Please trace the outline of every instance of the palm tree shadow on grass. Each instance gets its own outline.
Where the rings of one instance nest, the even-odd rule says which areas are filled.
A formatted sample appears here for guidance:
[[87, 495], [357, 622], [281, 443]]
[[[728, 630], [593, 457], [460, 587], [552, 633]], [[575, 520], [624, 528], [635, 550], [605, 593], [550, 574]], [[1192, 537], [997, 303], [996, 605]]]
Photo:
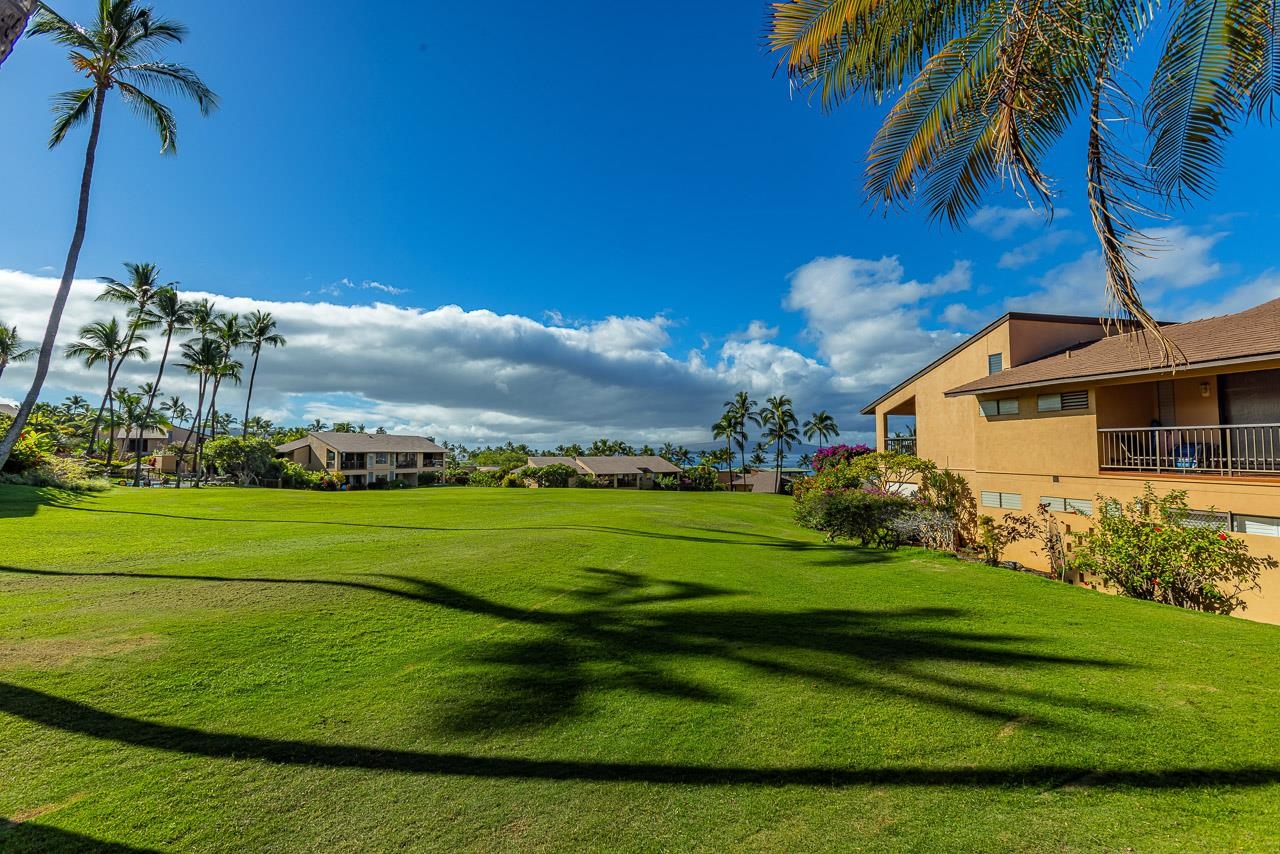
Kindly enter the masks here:
[[43, 508], [50, 507], [69, 509], [74, 508], [86, 497], [82, 494], [60, 489], [40, 487], [13, 486], [0, 493], [0, 519], [34, 516]]
[[1133, 708], [1017, 686], [1032, 672], [1048, 668], [1113, 669], [1128, 665], [1041, 650], [1047, 639], [1006, 633], [984, 633], [956, 627], [965, 611], [937, 608], [882, 610], [815, 609], [776, 611], [723, 602], [744, 593], [696, 581], [655, 579], [639, 573], [597, 568], [582, 569], [583, 583], [555, 597], [562, 607], [520, 608], [431, 580], [404, 575], [370, 574], [364, 580], [232, 577], [123, 572], [68, 572], [0, 567], [2, 573], [59, 577], [121, 578], [151, 581], [177, 580], [210, 583], [329, 586], [364, 594], [384, 595], [518, 627], [518, 631], [489, 632], [450, 653], [467, 666], [430, 717], [440, 731], [457, 735], [549, 728], [591, 713], [591, 705], [604, 692], [623, 692], [637, 698], [673, 698], [696, 703], [747, 704], [751, 698], [688, 678], [696, 663], [742, 669], [801, 684], [808, 682], [883, 699], [898, 699], [1003, 723], [1018, 718], [1027, 727], [1068, 730], [1076, 709], [1130, 715]]
[[0, 848], [7, 851], [56, 852], [63, 854], [139, 854], [154, 854], [157, 849], [148, 849], [120, 843], [107, 842], [80, 834], [41, 824], [0, 819]]
[[0, 681], [0, 711], [60, 731], [97, 738], [124, 745], [221, 760], [264, 761], [279, 765], [360, 769], [372, 771], [495, 779], [583, 781], [709, 786], [804, 786], [837, 788], [855, 786], [971, 787], [986, 788], [1034, 787], [1043, 789], [1085, 780], [1090, 788], [1184, 789], [1206, 787], [1256, 787], [1280, 784], [1280, 767], [1256, 765], [1231, 768], [1178, 767], [1160, 770], [1100, 769], [1082, 765], [1040, 764], [995, 768], [939, 768], [917, 765], [859, 768], [828, 766], [791, 766], [762, 768], [665, 763], [538, 759], [470, 755], [462, 753], [416, 751], [262, 738], [254, 736], [207, 732], [193, 728], [161, 724], [117, 714], [26, 687]]

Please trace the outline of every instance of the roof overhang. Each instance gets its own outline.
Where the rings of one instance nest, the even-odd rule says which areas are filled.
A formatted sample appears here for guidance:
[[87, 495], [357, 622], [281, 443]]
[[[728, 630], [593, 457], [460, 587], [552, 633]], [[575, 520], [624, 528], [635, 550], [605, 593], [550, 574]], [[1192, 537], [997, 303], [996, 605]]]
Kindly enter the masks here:
[[1184, 372], [1210, 368], [1252, 364], [1280, 359], [1280, 353], [1269, 353], [1237, 358], [1200, 362], [1175, 368], [1164, 367], [1136, 369], [1127, 371], [1101, 373], [1089, 375], [1032, 381], [992, 387], [966, 390], [963, 385], [944, 393], [944, 397], [974, 396], [1074, 384], [1086, 384], [1137, 377], [1150, 377], [1175, 376], [1179, 371]]

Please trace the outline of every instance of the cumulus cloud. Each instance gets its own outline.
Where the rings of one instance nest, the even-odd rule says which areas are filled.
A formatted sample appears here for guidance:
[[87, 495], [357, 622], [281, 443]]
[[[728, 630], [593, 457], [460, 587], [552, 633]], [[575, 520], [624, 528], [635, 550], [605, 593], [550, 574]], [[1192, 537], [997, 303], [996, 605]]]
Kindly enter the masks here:
[[[393, 296], [400, 295], [407, 293], [406, 289], [396, 287], [372, 280], [367, 280], [357, 283], [345, 277], [337, 281], [321, 287], [317, 289], [316, 293], [322, 296], [341, 298], [349, 291], [373, 291]], [[311, 291], [306, 293], [311, 296]]]
[[1183, 321], [1234, 313], [1280, 298], [1280, 271], [1272, 269], [1234, 288], [1220, 293], [1212, 300], [1200, 300], [1172, 309], [1167, 316], [1173, 320]]
[[791, 289], [783, 303], [787, 308], [803, 312], [820, 354], [836, 373], [834, 384], [837, 389], [880, 388], [898, 381], [965, 337], [952, 331], [928, 328], [930, 299], [971, 289], [972, 273], [969, 262], [959, 260], [946, 272], [926, 282], [907, 278], [901, 262], [895, 256], [872, 260], [841, 256], [814, 260], [791, 274]]
[[[1145, 255], [1135, 258], [1135, 275], [1146, 303], [1157, 312], [1169, 310], [1171, 292], [1201, 286], [1219, 279], [1227, 273], [1226, 267], [1213, 256], [1213, 249], [1227, 233], [1199, 233], [1186, 226], [1176, 225], [1151, 229], [1147, 233], [1155, 242], [1154, 248]], [[1104, 269], [1100, 253], [1090, 249], [1073, 260], [1054, 267], [1033, 282], [1038, 288], [1027, 295], [1008, 298], [1005, 305], [1011, 310], [1017, 310], [1095, 315], [1106, 310]]]
[[[704, 439], [724, 400], [740, 387], [758, 397], [785, 391], [801, 406], [848, 412], [865, 401], [860, 388], [838, 385], [830, 365], [765, 339], [777, 331], [755, 323], [753, 335], [729, 339], [718, 347], [675, 355], [666, 317], [608, 317], [570, 325], [450, 305], [428, 310], [373, 303], [276, 301], [193, 292], [184, 296], [210, 299], [223, 311], [242, 313], [259, 310], [272, 312], [289, 342], [285, 349], [265, 351], [254, 395], [255, 408], [278, 422], [352, 420], [469, 442], [515, 439], [546, 445], [610, 434], [635, 441], [666, 440], [692, 442]], [[54, 279], [0, 269], [0, 316], [34, 339], [43, 328], [57, 283]], [[106, 307], [92, 300], [101, 287], [92, 281], [76, 281], [64, 317], [58, 344], [73, 342], [80, 325], [102, 317]], [[46, 385], [57, 393], [100, 394], [101, 373], [58, 357]], [[12, 366], [4, 373], [0, 395], [19, 396], [31, 378], [30, 366]], [[178, 370], [166, 373], [165, 393], [193, 396], [193, 383]], [[132, 386], [154, 377], [154, 362], [128, 366], [122, 380]], [[229, 389], [223, 403], [235, 413], [243, 404], [243, 389]]]

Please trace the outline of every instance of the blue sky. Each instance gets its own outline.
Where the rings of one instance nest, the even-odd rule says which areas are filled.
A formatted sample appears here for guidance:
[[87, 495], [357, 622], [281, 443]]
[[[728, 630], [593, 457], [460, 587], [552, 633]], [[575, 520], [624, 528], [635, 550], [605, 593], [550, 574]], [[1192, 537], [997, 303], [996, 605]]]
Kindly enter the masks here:
[[[469, 440], [590, 438], [601, 432], [694, 441], [732, 387], [790, 392], [801, 409], [831, 408], [852, 432], [868, 429], [852, 415], [859, 403], [1006, 309], [1096, 312], [1102, 299], [1082, 191], [1083, 149], [1074, 135], [1050, 163], [1061, 193], [1059, 218], [1046, 227], [1011, 192], [995, 193], [973, 227], [953, 232], [911, 211], [884, 216], [860, 204], [861, 160], [881, 113], [859, 103], [827, 116], [791, 92], [762, 48], [763, 3], [703, 2], [665, 23], [648, 4], [385, 3], [370, 20], [348, 19], [350, 4], [322, 1], [260, 13], [260, 4], [229, 0], [215, 4], [161, 3], [190, 27], [192, 36], [169, 56], [197, 68], [221, 96], [224, 107], [209, 120], [182, 106], [178, 157], [159, 157], [154, 136], [116, 100], [108, 109], [80, 278], [118, 273], [123, 260], [153, 260], [189, 290], [276, 305], [300, 341], [263, 368], [262, 403], [277, 420], [343, 416]], [[0, 161], [27, 167], [6, 170], [6, 224], [0, 231], [0, 268], [27, 276], [0, 292], [0, 316], [37, 336], [43, 280], [59, 270], [72, 222], [84, 135], [47, 152], [48, 96], [77, 83], [59, 49], [37, 39], [22, 43], [0, 71]], [[1280, 180], [1268, 165], [1276, 137], [1255, 127], [1234, 142], [1214, 197], [1157, 225], [1174, 246], [1146, 267], [1149, 294], [1161, 313], [1172, 318], [1236, 309], [1280, 294], [1274, 243]], [[366, 315], [315, 307], [376, 302], [412, 309], [384, 327], [353, 325]], [[377, 377], [316, 357], [327, 349], [361, 355], [379, 347]], [[50, 394], [95, 387], [94, 379], [65, 366], [53, 377]], [[25, 374], [15, 369], [1, 380], [0, 397], [18, 397]], [[65, 0], [57, 6], [70, 17], [89, 15], [89, 0]]]

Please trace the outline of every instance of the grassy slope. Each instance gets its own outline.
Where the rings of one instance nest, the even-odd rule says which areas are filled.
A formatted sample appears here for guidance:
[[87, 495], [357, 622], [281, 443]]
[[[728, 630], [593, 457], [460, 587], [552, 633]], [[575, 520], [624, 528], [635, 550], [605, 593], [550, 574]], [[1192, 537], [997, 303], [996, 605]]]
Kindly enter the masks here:
[[224, 490], [115, 492], [74, 502], [37, 501], [34, 489], [0, 488], [0, 815], [22, 821], [0, 829], [0, 848], [21, 850], [99, 840], [158, 850], [572, 849], [667, 850], [1276, 850], [1280, 839], [1280, 628], [1124, 600], [908, 550], [890, 555], [829, 546], [790, 525], [786, 500], [767, 496], [484, 490], [319, 494]]

